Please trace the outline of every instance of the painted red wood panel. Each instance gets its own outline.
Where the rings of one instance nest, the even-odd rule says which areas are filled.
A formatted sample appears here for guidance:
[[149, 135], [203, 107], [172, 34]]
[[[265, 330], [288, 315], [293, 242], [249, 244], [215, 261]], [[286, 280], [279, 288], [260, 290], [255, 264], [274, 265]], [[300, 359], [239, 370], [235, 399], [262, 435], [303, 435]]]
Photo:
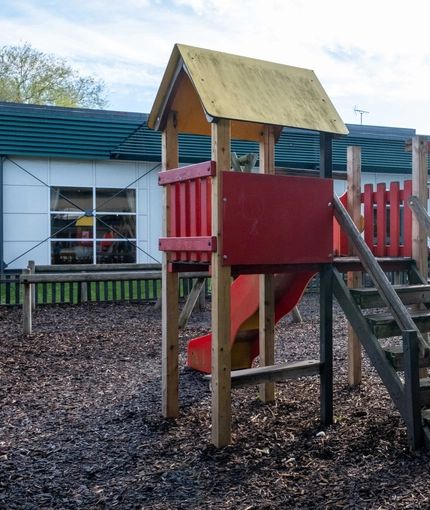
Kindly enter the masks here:
[[364, 204], [364, 238], [366, 243], [372, 252], [374, 254], [374, 217], [373, 188], [373, 184], [365, 184], [364, 188], [364, 192], [362, 194], [362, 201]]
[[159, 239], [159, 250], [164, 251], [170, 251], [184, 253], [195, 251], [209, 252], [216, 251], [217, 245], [217, 238], [208, 236], [200, 236], [198, 237], [164, 237]]
[[403, 257], [412, 257], [412, 213], [410, 209], [407, 205], [407, 201], [408, 197], [412, 195], [412, 180], [404, 181], [404, 185], [403, 192], [401, 198], [403, 202], [403, 232], [404, 242]]
[[310, 178], [229, 172], [222, 172], [222, 227], [221, 231], [223, 243], [221, 250], [224, 265], [235, 265], [317, 263], [325, 263], [333, 261], [333, 181], [329, 179]]
[[386, 183], [378, 183], [376, 193], [376, 237], [377, 241], [374, 253], [376, 257], [377, 256], [382, 257], [386, 255], [387, 233], [387, 204]]
[[394, 182], [390, 183], [389, 200], [390, 205], [389, 210], [389, 224], [390, 242], [387, 248], [387, 255], [393, 257], [401, 256], [400, 245], [400, 224], [401, 220], [400, 209], [400, 186], [399, 182]]

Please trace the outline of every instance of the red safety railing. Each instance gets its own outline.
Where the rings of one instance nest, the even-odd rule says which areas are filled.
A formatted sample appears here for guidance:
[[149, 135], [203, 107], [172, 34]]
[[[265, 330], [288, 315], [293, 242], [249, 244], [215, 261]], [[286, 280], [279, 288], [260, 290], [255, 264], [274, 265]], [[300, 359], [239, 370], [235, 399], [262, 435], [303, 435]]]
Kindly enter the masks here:
[[[378, 257], [412, 257], [412, 212], [406, 204], [408, 197], [412, 195], [412, 181], [404, 181], [404, 186], [401, 190], [399, 182], [391, 182], [388, 190], [386, 183], [378, 183], [375, 190], [373, 184], [366, 184], [361, 195], [361, 200], [363, 207], [364, 240], [374, 255]], [[336, 221], [335, 250], [336, 255], [348, 255], [348, 245], [346, 237], [340, 229]], [[346, 207], [346, 194], [340, 198]]]
[[212, 236], [211, 178], [216, 172], [215, 161], [206, 162], [159, 173], [159, 185], [166, 186], [167, 200], [170, 205], [168, 220], [170, 224], [170, 237], [159, 238], [159, 250], [171, 252], [170, 261], [211, 262], [211, 251], [216, 251], [216, 237]]

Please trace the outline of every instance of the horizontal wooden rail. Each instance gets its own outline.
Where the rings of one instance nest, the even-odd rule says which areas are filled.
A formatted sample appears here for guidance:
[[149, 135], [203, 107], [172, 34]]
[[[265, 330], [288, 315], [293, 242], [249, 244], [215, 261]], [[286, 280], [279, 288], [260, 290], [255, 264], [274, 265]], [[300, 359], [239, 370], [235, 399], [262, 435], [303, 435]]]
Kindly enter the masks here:
[[[134, 272], [114, 272], [92, 273], [70, 273], [48, 274], [22, 274], [19, 279], [21, 284], [50, 283], [84, 282], [109, 281], [129, 281], [162, 279], [161, 271], [152, 272], [136, 271]], [[209, 277], [209, 272], [191, 272], [189, 273], [180, 273], [180, 278], [188, 278]]]
[[[307, 376], [317, 375], [320, 373], [321, 363], [319, 360], [303, 360], [305, 361], [290, 362], [269, 366], [260, 367], [233, 371], [231, 374], [231, 384], [232, 388], [236, 388], [248, 385], [254, 385], [270, 382], [278, 382], [283, 380]], [[211, 375], [204, 376], [205, 380], [211, 381]]]

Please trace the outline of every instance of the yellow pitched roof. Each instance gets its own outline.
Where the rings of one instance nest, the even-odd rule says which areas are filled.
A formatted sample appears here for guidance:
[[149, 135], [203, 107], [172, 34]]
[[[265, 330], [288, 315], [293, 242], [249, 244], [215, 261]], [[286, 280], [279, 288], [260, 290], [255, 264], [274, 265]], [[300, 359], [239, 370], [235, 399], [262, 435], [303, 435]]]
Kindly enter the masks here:
[[247, 140], [259, 140], [262, 124], [269, 124], [281, 127], [292, 127], [327, 132], [341, 135], [349, 133], [313, 71], [179, 44], [174, 47], [148, 120], [148, 126], [153, 129], [163, 130], [168, 113], [173, 110], [178, 112], [178, 132], [210, 135], [210, 122], [223, 118], [232, 120], [232, 137]]

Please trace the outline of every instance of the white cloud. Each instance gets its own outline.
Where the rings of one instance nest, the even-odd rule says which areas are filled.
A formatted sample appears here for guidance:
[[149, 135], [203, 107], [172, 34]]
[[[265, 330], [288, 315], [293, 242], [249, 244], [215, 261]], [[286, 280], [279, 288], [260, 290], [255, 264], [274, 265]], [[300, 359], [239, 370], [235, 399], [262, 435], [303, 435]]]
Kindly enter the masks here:
[[61, 0], [15, 0], [0, 18], [0, 31], [4, 45], [28, 41], [36, 48], [64, 58], [84, 73], [95, 73], [105, 80], [112, 92], [111, 99], [113, 109], [127, 103], [127, 109], [149, 110], [174, 44], [182, 43], [313, 69], [346, 122], [358, 122], [353, 113], [354, 104], [370, 112], [364, 120], [373, 124], [415, 127], [421, 132], [430, 132], [430, 117], [427, 106], [427, 86], [430, 76], [430, 51], [427, 39], [427, 28], [430, 10], [427, 0], [412, 0], [406, 5], [386, 0], [363, 0], [359, 3], [351, 0], [200, 0], [124, 0], [118, 3], [107, 0], [75, 0], [67, 3]]

